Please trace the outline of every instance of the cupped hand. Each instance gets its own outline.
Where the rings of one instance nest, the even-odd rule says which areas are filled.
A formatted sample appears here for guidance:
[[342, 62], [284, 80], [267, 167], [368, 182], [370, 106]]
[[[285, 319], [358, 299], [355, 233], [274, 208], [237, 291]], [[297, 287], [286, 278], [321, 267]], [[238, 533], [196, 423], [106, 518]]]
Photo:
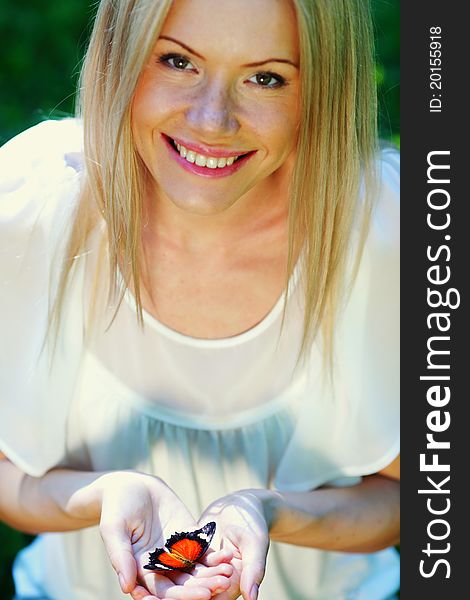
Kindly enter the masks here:
[[159, 478], [131, 471], [121, 471], [104, 474], [96, 484], [100, 486], [101, 498], [101, 509], [100, 532], [111, 562], [118, 576], [122, 591], [131, 595], [134, 600], [164, 600], [168, 599], [183, 600], [208, 600], [214, 595], [226, 591], [230, 586], [230, 579], [233, 574], [233, 568], [229, 563], [232, 558], [231, 553], [225, 549], [221, 551], [212, 553], [211, 559], [205, 564], [197, 564], [190, 573], [176, 571], [160, 572], [147, 570], [142, 567], [149, 562], [149, 552], [154, 551], [156, 547], [163, 547], [168, 537], [175, 532], [190, 531], [199, 528], [190, 512], [176, 494]]
[[[256, 600], [258, 596], [258, 590], [264, 576], [267, 554], [269, 546], [269, 533], [263, 506], [260, 499], [253, 490], [242, 490], [219, 499], [211, 504], [204, 512], [200, 520], [200, 524], [210, 521], [215, 521], [217, 525], [216, 534], [213, 542], [214, 548], [218, 545], [233, 554], [231, 564], [234, 570], [230, 578], [230, 587], [217, 595], [217, 600], [233, 600], [241, 595], [244, 600]], [[212, 555], [208, 554], [205, 563]]]

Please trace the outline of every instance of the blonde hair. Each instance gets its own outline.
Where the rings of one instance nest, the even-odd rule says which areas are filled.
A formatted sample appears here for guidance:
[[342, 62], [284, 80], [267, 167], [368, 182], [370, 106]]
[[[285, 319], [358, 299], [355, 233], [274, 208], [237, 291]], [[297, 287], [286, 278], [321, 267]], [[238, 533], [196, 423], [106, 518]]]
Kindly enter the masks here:
[[[297, 158], [292, 182], [289, 216], [289, 243], [287, 277], [292, 273], [297, 257], [301, 256], [305, 293], [305, 318], [302, 354], [322, 326], [326, 348], [331, 347], [336, 308], [345, 281], [346, 265], [355, 220], [362, 224], [361, 241], [365, 238], [372, 194], [359, 194], [362, 175], [371, 173], [376, 146], [376, 95], [374, 78], [373, 37], [368, 0], [294, 0], [299, 30], [301, 54], [301, 118]], [[145, 170], [135, 150], [131, 132], [131, 103], [139, 76], [154, 46], [171, 5], [171, 0], [101, 0], [81, 75], [78, 116], [83, 118], [85, 146], [85, 174], [81, 196], [68, 246], [68, 252], [52, 313], [52, 320], [58, 328], [61, 310], [74, 263], [74, 257], [79, 256], [91, 231], [101, 217], [105, 220], [109, 262], [110, 290], [117, 289], [116, 274], [120, 265], [126, 283], [132, 282], [138, 318], [142, 322], [141, 284], [142, 262], [141, 239], [141, 210]]]
[[[354, 281], [366, 236], [375, 192], [374, 160], [377, 152], [377, 103], [374, 70], [373, 28], [368, 0], [295, 0], [301, 49], [301, 121], [290, 203], [288, 273], [292, 271], [297, 256], [301, 256], [305, 301], [304, 331], [300, 354], [304, 355], [321, 326], [325, 351], [323, 357], [331, 362], [335, 316], [339, 305]], [[358, 228], [355, 261], [347, 279], [346, 273], [354, 225]]]

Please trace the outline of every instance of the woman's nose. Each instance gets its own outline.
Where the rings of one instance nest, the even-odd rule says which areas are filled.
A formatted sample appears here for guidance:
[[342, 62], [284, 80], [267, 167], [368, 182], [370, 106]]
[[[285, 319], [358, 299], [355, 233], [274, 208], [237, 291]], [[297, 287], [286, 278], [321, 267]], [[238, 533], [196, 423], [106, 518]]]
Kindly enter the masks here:
[[187, 116], [188, 124], [202, 136], [213, 139], [234, 135], [239, 130], [240, 126], [236, 112], [236, 104], [233, 98], [229, 87], [222, 82], [216, 82], [212, 81], [197, 90], [197, 92], [192, 99], [191, 104], [187, 111]]

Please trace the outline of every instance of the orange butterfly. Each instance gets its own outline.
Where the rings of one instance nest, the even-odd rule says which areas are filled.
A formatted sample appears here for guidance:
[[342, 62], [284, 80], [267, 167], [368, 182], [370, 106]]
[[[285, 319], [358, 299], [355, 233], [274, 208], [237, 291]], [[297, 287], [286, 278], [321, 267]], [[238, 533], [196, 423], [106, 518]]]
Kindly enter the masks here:
[[208, 549], [216, 529], [216, 522], [209, 522], [203, 528], [190, 532], [174, 533], [166, 542], [164, 548], [158, 548], [153, 552], [149, 552], [149, 564], [144, 566], [144, 569], [169, 571], [170, 570], [178, 570], [187, 571], [191, 570]]

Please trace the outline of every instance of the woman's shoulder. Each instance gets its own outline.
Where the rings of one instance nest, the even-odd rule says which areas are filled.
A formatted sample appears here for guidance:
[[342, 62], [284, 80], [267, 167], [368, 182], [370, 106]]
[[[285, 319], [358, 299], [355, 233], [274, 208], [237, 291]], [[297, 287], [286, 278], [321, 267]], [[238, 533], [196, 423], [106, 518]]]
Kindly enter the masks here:
[[82, 137], [83, 129], [81, 120], [76, 118], [66, 118], [59, 120], [49, 120], [43, 121], [22, 131], [2, 145], [0, 149], [0, 155], [3, 159], [9, 155], [21, 158], [23, 165], [27, 163], [28, 159], [34, 161], [42, 157], [50, 156], [56, 152], [72, 150], [80, 151], [82, 146]]
[[399, 149], [395, 146], [385, 142], [381, 144], [380, 150], [378, 154], [378, 160], [382, 167], [386, 172], [386, 176], [387, 176], [395, 180], [399, 178], [400, 160], [400, 153]]
[[374, 191], [375, 198], [372, 203], [372, 216], [370, 226], [369, 239], [374, 245], [378, 244], [382, 248], [387, 247], [397, 249], [399, 243], [400, 221], [400, 153], [395, 147], [385, 147], [379, 153], [376, 163], [376, 177]]
[[0, 149], [0, 194], [6, 194], [14, 192], [22, 187], [33, 177], [46, 181], [56, 181], [66, 176], [70, 171], [79, 172], [82, 166], [82, 126], [80, 120], [71, 118], [58, 121], [44, 121], [22, 132], [4, 144]]
[[40, 223], [52, 223], [59, 210], [65, 216], [74, 205], [78, 194], [82, 161], [82, 129], [81, 122], [75, 119], [65, 119], [60, 121], [45, 121], [24, 131], [9, 141], [0, 148], [0, 223], [10, 228], [23, 226], [29, 228]]
[[379, 187], [379, 194], [385, 195], [385, 200], [399, 205], [400, 177], [400, 154], [398, 149], [394, 147], [384, 146], [381, 150], [378, 156], [377, 165], [378, 163]]

